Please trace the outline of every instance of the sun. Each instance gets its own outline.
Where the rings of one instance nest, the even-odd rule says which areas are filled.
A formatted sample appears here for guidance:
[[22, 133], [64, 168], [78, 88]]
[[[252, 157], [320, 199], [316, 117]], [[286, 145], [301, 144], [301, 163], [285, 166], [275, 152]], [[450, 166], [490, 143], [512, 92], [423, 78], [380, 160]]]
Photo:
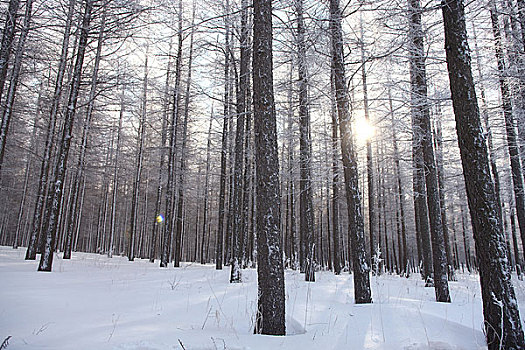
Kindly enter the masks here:
[[368, 122], [363, 118], [358, 118], [355, 123], [355, 127], [354, 132], [355, 135], [357, 140], [361, 142], [365, 142], [369, 140], [375, 136], [375, 131], [376, 133], [375, 127]]

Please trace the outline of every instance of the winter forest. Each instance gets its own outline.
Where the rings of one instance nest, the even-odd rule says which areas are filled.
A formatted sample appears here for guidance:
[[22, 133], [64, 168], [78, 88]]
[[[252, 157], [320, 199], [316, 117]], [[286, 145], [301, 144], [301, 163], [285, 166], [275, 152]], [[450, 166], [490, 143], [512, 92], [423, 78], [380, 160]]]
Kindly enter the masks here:
[[432, 1], [408, 0], [1, 0], [0, 12], [0, 349], [411, 349], [525, 349], [524, 333], [525, 297], [525, 10], [525, 0]]

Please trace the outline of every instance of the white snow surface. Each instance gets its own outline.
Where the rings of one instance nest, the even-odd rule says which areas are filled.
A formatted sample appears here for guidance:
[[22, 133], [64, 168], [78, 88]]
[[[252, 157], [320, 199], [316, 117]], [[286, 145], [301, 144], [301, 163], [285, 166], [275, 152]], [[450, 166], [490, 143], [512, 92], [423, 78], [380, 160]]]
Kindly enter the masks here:
[[[0, 344], [6, 337], [11, 336], [7, 350], [26, 349], [94, 349], [147, 350], [182, 349], [190, 350], [285, 349], [401, 349], [414, 350], [485, 349], [479, 276], [458, 273], [458, 282], [450, 282], [452, 304], [435, 303], [434, 289], [425, 287], [417, 274], [408, 279], [393, 275], [371, 277], [373, 304], [355, 305], [353, 295], [353, 278], [347, 272], [337, 276], [330, 272], [317, 272], [315, 283], [305, 283], [303, 275], [291, 270], [286, 270], [286, 320], [287, 336], [265, 336], [252, 334], [257, 302], [257, 275], [255, 269], [242, 270], [243, 283], [229, 284], [229, 266], [218, 272], [212, 264], [183, 263], [181, 268], [160, 269], [157, 262], [137, 259], [130, 263], [126, 257], [108, 258], [104, 255], [75, 253], [70, 261], [62, 260], [61, 254], [56, 254], [52, 273], [37, 272], [38, 261], [24, 261], [25, 249], [0, 248]], [[525, 302], [525, 282], [513, 280], [523, 316]]]

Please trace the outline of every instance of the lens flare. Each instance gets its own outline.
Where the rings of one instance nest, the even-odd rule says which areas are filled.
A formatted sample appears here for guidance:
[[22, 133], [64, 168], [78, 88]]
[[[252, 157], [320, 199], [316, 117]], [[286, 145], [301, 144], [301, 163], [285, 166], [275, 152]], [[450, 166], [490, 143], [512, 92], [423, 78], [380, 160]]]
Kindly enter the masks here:
[[368, 122], [363, 118], [359, 118], [355, 123], [355, 134], [358, 140], [362, 142], [367, 141], [373, 138], [375, 134], [375, 127]]

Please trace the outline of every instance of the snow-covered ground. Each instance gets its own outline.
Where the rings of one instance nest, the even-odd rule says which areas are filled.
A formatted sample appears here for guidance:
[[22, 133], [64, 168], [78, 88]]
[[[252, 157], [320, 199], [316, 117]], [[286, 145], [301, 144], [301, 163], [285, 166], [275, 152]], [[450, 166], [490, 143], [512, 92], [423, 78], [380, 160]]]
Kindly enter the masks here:
[[[74, 253], [72, 261], [63, 261], [59, 254], [55, 259], [52, 273], [36, 272], [37, 262], [24, 260], [25, 249], [14, 250], [8, 247], [0, 247], [0, 342], [11, 335], [7, 349], [98, 349], [154, 350], [175, 349], [197, 350], [212, 349], [297, 349], [301, 350], [314, 349], [485, 349], [478, 276], [460, 274], [457, 282], [450, 283], [452, 304], [435, 303], [433, 289], [424, 287], [416, 275], [409, 279], [389, 275], [372, 278], [373, 305], [354, 305], [352, 276], [346, 273], [337, 277], [329, 272], [317, 272], [315, 283], [305, 283], [302, 275], [294, 271], [286, 271], [286, 303], [287, 337], [253, 335], [253, 327], [257, 301], [256, 270], [244, 270], [242, 284], [228, 284], [229, 268], [217, 272], [213, 265], [185, 264], [180, 268], [159, 269], [158, 265], [140, 259], [130, 263], [125, 257], [108, 258], [102, 255]], [[515, 286], [523, 317], [525, 308], [525, 283], [515, 280]]]

